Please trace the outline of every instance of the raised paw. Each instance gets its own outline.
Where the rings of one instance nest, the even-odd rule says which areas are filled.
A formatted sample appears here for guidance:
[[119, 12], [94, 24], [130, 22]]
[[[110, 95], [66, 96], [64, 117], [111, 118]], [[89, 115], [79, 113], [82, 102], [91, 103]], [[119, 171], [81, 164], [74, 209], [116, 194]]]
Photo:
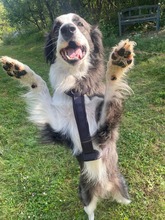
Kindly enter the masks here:
[[136, 44], [135, 42], [131, 41], [130, 42], [128, 38], [127, 40], [122, 40], [118, 45], [114, 47], [112, 52], [110, 56], [111, 61], [112, 59], [112, 64], [115, 65], [120, 66], [118, 67], [124, 68], [129, 66], [130, 68], [133, 64], [134, 58], [134, 54], [133, 49]]
[[4, 57], [1, 57], [0, 61], [2, 64], [3, 69], [4, 69], [9, 76], [17, 78], [21, 78], [21, 76], [23, 76], [27, 74], [27, 70], [26, 72], [25, 68], [24, 64], [23, 64], [20, 62], [16, 60], [6, 56], [2, 56]]

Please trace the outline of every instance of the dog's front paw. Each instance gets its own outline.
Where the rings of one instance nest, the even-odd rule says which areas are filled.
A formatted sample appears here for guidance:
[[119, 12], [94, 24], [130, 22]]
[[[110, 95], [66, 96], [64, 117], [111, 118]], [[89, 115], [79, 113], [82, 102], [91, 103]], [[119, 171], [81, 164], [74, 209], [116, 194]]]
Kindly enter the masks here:
[[27, 72], [25, 69], [24, 63], [23, 65], [21, 62], [20, 62], [16, 60], [6, 56], [2, 56], [4, 57], [1, 57], [0, 61], [2, 64], [3, 69], [4, 69], [9, 76], [17, 78], [20, 78], [28, 73]]
[[133, 67], [134, 63], [134, 55], [135, 55], [133, 50], [136, 43], [133, 41], [129, 41], [129, 39], [125, 40], [122, 40], [118, 45], [114, 47], [110, 55], [109, 60], [107, 66], [107, 72], [106, 76], [108, 81], [114, 81], [121, 79], [129, 69]]
[[122, 40], [118, 45], [114, 47], [112, 52], [110, 56], [110, 58], [112, 62], [113, 65], [116, 65], [122, 68], [125, 68], [129, 66], [130, 68], [133, 64], [134, 58], [134, 54], [133, 49], [136, 44], [134, 41], [129, 41], [129, 39], [125, 40]]

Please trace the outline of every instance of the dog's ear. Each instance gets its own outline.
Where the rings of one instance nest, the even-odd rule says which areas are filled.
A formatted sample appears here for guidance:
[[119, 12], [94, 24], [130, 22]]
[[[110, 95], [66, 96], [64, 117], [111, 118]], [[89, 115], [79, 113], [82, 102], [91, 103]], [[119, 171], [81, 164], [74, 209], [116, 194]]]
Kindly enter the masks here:
[[102, 34], [98, 27], [96, 26], [92, 26], [91, 31], [91, 37], [94, 47], [94, 53], [102, 54], [103, 52], [102, 36]]
[[51, 64], [55, 62], [56, 56], [56, 46], [59, 34], [59, 30], [62, 24], [59, 21], [55, 20], [54, 23], [53, 27], [51, 31], [47, 36], [45, 47], [45, 53], [46, 61], [51, 63]]
[[50, 64], [54, 63], [55, 59], [55, 55], [56, 45], [54, 40], [52, 36], [52, 32], [48, 34], [46, 38], [46, 42], [44, 50], [45, 55], [46, 59], [46, 61], [52, 63]]

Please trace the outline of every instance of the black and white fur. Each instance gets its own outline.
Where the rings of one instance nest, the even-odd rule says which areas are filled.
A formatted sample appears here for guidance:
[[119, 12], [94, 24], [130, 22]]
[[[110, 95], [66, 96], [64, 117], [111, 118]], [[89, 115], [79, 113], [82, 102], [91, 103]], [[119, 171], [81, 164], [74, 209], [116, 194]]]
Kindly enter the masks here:
[[47, 38], [45, 49], [46, 60], [51, 63], [50, 70], [50, 82], [54, 92], [52, 98], [44, 80], [27, 66], [14, 59], [7, 57], [2, 57], [1, 60], [3, 67], [9, 75], [18, 79], [21, 83], [30, 88], [30, 90], [25, 96], [28, 105], [29, 113], [29, 119], [37, 125], [42, 132], [43, 140], [49, 142], [64, 142], [70, 145], [75, 156], [79, 155], [82, 151], [80, 140], [74, 116], [71, 98], [65, 93], [73, 89], [85, 95], [85, 104], [88, 122], [94, 148], [100, 152], [101, 158], [97, 160], [88, 162], [79, 161], [81, 170], [79, 189], [80, 198], [84, 206], [84, 210], [88, 215], [89, 220], [94, 220], [94, 212], [98, 199], [106, 197], [109, 195], [120, 203], [129, 204], [130, 201], [125, 181], [118, 168], [118, 157], [116, 149], [116, 142], [118, 138], [118, 129], [122, 112], [122, 105], [124, 100], [131, 90], [123, 78], [125, 74], [133, 65], [133, 49], [134, 43], [128, 40], [122, 41], [112, 50], [107, 66], [106, 77], [106, 85], [104, 85], [103, 80], [105, 74], [104, 67], [102, 39], [101, 33], [97, 27], [92, 26], [79, 16], [75, 14], [67, 14], [56, 18], [52, 29]]

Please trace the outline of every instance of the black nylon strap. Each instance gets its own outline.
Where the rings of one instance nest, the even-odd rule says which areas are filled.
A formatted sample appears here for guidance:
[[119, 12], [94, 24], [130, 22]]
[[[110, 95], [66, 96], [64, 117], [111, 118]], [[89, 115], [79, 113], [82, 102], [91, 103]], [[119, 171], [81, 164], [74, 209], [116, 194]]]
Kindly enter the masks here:
[[84, 95], [77, 93], [73, 91], [70, 91], [67, 93], [66, 94], [72, 97], [73, 108], [76, 122], [79, 134], [82, 147], [83, 151], [79, 156], [78, 154], [78, 159], [85, 161], [90, 161], [99, 159], [99, 155], [100, 156], [98, 151], [93, 149], [93, 146], [89, 130], [89, 127], [86, 114], [85, 106]]

